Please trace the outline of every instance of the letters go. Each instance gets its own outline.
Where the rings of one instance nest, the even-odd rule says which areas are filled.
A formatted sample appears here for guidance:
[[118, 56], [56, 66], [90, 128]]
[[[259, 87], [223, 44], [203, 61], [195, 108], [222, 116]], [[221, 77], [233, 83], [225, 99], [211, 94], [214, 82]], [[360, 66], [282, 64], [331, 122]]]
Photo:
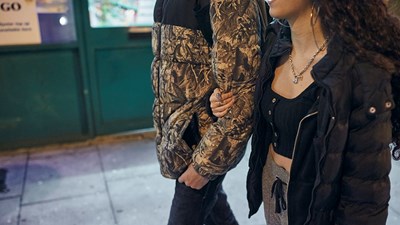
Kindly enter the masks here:
[[0, 10], [3, 11], [7, 12], [10, 11], [19, 11], [22, 7], [20, 3], [16, 2], [2, 2], [4, 3], [0, 3]]

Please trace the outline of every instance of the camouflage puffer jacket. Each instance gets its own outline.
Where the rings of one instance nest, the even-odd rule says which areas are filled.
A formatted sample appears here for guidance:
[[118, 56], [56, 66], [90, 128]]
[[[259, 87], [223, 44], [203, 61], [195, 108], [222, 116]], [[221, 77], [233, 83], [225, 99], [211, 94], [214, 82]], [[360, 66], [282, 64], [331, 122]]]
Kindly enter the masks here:
[[[155, 97], [153, 108], [154, 125], [156, 130], [156, 147], [162, 175], [168, 178], [176, 178], [185, 171], [189, 164], [193, 163], [195, 170], [203, 176], [212, 179], [219, 175], [225, 174], [229, 170], [236, 166], [243, 156], [251, 131], [254, 87], [259, 68], [260, 58], [260, 8], [256, 0], [210, 0], [209, 12], [211, 21], [213, 45], [209, 46], [199, 28], [200, 22], [196, 19], [194, 8], [200, 0], [157, 0], [154, 12], [154, 24], [152, 34], [152, 43], [154, 58], [152, 65], [152, 85]], [[232, 90], [236, 99], [234, 106], [226, 116], [214, 122], [206, 111], [209, 94], [217, 87], [225, 91]], [[200, 139], [198, 143], [192, 143], [183, 137], [188, 133], [196, 133], [193, 129], [193, 122], [198, 128]]]

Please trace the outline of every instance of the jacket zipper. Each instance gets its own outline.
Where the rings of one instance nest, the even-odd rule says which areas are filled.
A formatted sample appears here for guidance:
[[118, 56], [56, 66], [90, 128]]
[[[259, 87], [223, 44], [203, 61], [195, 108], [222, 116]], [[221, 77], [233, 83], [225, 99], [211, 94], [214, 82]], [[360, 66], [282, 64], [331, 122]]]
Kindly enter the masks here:
[[294, 155], [297, 145], [298, 138], [302, 123], [304, 122], [304, 120], [314, 115], [318, 114], [318, 111], [316, 111], [314, 112], [309, 114], [302, 118], [300, 122], [299, 123], [299, 124], [296, 135], [292, 155], [292, 160], [294, 156]]
[[[306, 224], [310, 221], [311, 217], [310, 218], [311, 213], [311, 209], [313, 205], [314, 201], [314, 196], [315, 198], [314, 192], [315, 194], [315, 188], [313, 188], [312, 192], [311, 199], [308, 211], [308, 216], [306, 222]], [[328, 127], [327, 134], [324, 138], [324, 143], [326, 143], [326, 140], [328, 136], [329, 136], [332, 129], [335, 123], [336, 118], [333, 115], [330, 120], [330, 123]], [[322, 161], [325, 156], [324, 154], [318, 161], [318, 166], [320, 166]], [[318, 172], [316, 179], [320, 182], [320, 176]], [[325, 153], [326, 155], [326, 152]]]
[[[295, 138], [294, 147], [293, 145], [292, 159], [292, 163], [290, 167], [290, 171], [292, 171], [293, 162], [298, 140], [298, 137], [301, 129], [302, 123], [303, 123], [305, 119], [309, 118], [319, 113], [317, 112], [319, 111], [315, 111], [315, 112], [310, 113], [305, 116], [300, 120], [299, 124]], [[289, 178], [287, 186], [287, 190], [289, 191], [290, 179], [291, 175], [289, 173]], [[289, 199], [287, 196], [287, 209], [289, 209]], [[288, 192], [286, 194], [288, 197]], [[289, 222], [289, 217], [288, 219]], [[287, 215], [289, 216], [289, 214]]]

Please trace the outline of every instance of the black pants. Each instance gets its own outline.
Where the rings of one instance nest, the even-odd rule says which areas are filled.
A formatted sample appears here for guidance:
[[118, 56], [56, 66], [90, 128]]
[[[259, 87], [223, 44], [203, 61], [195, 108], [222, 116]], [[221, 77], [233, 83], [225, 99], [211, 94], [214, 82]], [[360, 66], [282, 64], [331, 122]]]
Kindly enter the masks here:
[[175, 192], [169, 216], [168, 225], [204, 225], [202, 224], [211, 225], [238, 225], [238, 224], [227, 201], [227, 197], [222, 187], [222, 182], [225, 176], [221, 176], [216, 179], [211, 181], [200, 190], [196, 190], [188, 187], [183, 183], [176, 182]]

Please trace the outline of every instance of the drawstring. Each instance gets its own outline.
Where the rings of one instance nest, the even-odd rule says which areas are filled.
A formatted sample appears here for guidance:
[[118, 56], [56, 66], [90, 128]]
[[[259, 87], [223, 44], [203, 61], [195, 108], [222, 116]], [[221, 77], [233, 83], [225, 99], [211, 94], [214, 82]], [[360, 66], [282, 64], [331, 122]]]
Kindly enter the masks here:
[[271, 195], [271, 199], [275, 194], [275, 200], [276, 204], [275, 213], [280, 213], [285, 210], [286, 210], [286, 202], [284, 198], [284, 194], [283, 185], [287, 185], [287, 184], [283, 182], [277, 176], [276, 179], [273, 184], [272, 186]]

